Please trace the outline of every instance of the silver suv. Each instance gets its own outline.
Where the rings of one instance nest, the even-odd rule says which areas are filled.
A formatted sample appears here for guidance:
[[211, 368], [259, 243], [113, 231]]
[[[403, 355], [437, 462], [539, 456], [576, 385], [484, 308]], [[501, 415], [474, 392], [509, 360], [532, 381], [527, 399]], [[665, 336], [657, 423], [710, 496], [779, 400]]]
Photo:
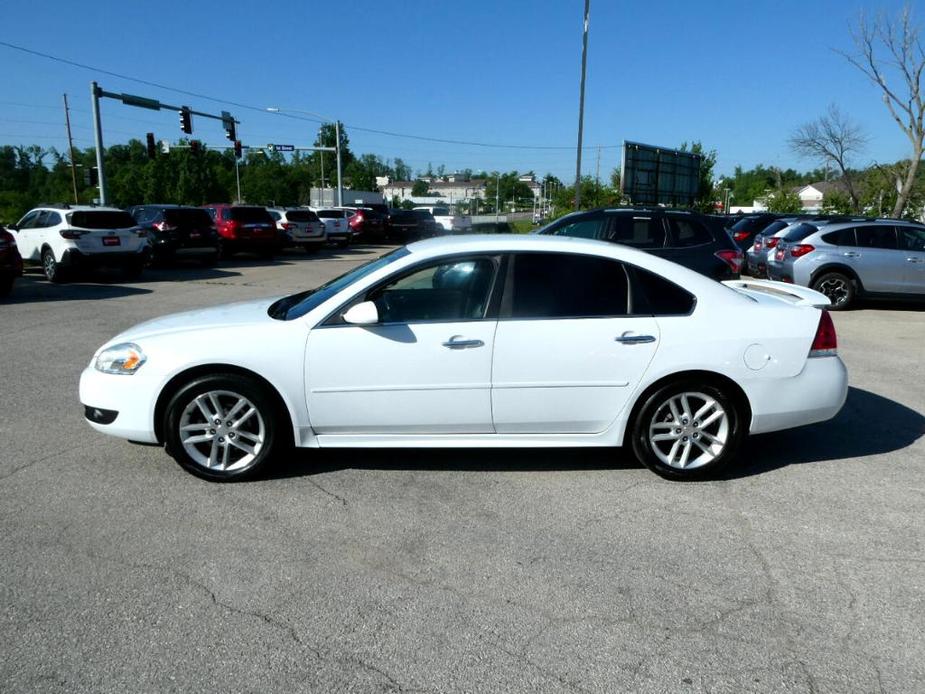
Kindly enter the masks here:
[[900, 220], [882, 219], [828, 224], [820, 227], [808, 222], [794, 225], [779, 242], [773, 258], [768, 260], [768, 273], [771, 279], [808, 286], [828, 296], [834, 309], [847, 309], [860, 296], [874, 296], [925, 299], [925, 226]]

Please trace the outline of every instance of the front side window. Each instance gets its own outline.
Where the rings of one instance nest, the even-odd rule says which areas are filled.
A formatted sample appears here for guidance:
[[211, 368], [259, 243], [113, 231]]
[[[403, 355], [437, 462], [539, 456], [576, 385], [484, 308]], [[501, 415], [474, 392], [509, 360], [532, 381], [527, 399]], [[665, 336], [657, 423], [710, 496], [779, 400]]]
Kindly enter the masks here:
[[921, 252], [925, 250], [925, 229], [912, 227], [898, 227], [900, 246], [904, 250]]
[[367, 298], [376, 304], [380, 323], [410, 323], [426, 321], [451, 321], [478, 320], [486, 316], [497, 263], [488, 258], [454, 260], [416, 270], [373, 291]]
[[609, 241], [641, 249], [662, 248], [665, 244], [664, 230], [660, 219], [649, 216], [634, 216], [622, 215], [613, 215], [605, 239]]
[[584, 217], [567, 223], [551, 232], [553, 235], [577, 238], [594, 239], [598, 239], [602, 237], [604, 223], [604, 219], [599, 217], [598, 218]]
[[510, 317], [539, 319], [623, 316], [628, 314], [627, 276], [622, 264], [614, 260], [592, 256], [560, 253], [532, 253], [515, 255], [513, 267], [513, 293], [510, 306]]
[[698, 221], [691, 218], [677, 218], [668, 216], [667, 221], [670, 233], [670, 244], [674, 247], [686, 247], [703, 245], [712, 242], [712, 236], [707, 228]]
[[35, 223], [42, 211], [38, 210], [35, 210], [28, 213], [21, 219], [17, 225], [19, 229], [27, 229], [35, 227]]

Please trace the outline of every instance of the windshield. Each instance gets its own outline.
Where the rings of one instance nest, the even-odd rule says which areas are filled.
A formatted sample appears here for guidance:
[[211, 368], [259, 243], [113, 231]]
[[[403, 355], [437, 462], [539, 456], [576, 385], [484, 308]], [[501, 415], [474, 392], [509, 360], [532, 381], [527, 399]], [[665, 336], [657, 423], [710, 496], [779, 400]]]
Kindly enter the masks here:
[[285, 297], [276, 301], [268, 308], [269, 317], [279, 320], [292, 320], [306, 314], [351, 284], [401, 258], [411, 253], [405, 247], [401, 247], [387, 254], [359, 266], [315, 289], [302, 292]]

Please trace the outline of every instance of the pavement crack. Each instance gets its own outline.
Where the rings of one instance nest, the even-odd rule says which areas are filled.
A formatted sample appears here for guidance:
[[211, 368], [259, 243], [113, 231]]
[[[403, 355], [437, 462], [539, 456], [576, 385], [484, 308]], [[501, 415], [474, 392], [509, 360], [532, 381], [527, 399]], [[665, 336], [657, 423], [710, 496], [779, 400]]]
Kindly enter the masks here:
[[328, 496], [340, 502], [343, 506], [347, 506], [347, 500], [339, 495], [330, 491], [310, 477], [306, 478], [309, 483]]

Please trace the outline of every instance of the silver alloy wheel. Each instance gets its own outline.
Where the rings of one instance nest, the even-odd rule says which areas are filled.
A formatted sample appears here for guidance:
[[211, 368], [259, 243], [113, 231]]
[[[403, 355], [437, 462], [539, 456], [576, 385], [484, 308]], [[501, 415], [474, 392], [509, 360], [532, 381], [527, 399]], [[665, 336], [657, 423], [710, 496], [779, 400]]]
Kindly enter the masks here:
[[43, 254], [42, 258], [43, 270], [47, 278], [49, 279], [53, 278], [56, 272], [56, 262], [53, 255], [50, 251], [46, 250]]
[[832, 301], [832, 305], [840, 305], [847, 301], [850, 291], [846, 280], [837, 277], [836, 276], [819, 283], [818, 290]]
[[265, 442], [266, 430], [264, 419], [256, 406], [242, 395], [226, 390], [213, 390], [196, 396], [184, 409], [179, 422], [179, 438], [187, 455], [197, 464], [209, 470], [234, 471], [247, 467], [261, 451]]
[[688, 470], [701, 467], [716, 459], [724, 451], [730, 435], [730, 422], [728, 414], [721, 404], [713, 397], [701, 392], [684, 392], [671, 396], [658, 407], [649, 425], [648, 441], [654, 454], [665, 464], [673, 468]]

